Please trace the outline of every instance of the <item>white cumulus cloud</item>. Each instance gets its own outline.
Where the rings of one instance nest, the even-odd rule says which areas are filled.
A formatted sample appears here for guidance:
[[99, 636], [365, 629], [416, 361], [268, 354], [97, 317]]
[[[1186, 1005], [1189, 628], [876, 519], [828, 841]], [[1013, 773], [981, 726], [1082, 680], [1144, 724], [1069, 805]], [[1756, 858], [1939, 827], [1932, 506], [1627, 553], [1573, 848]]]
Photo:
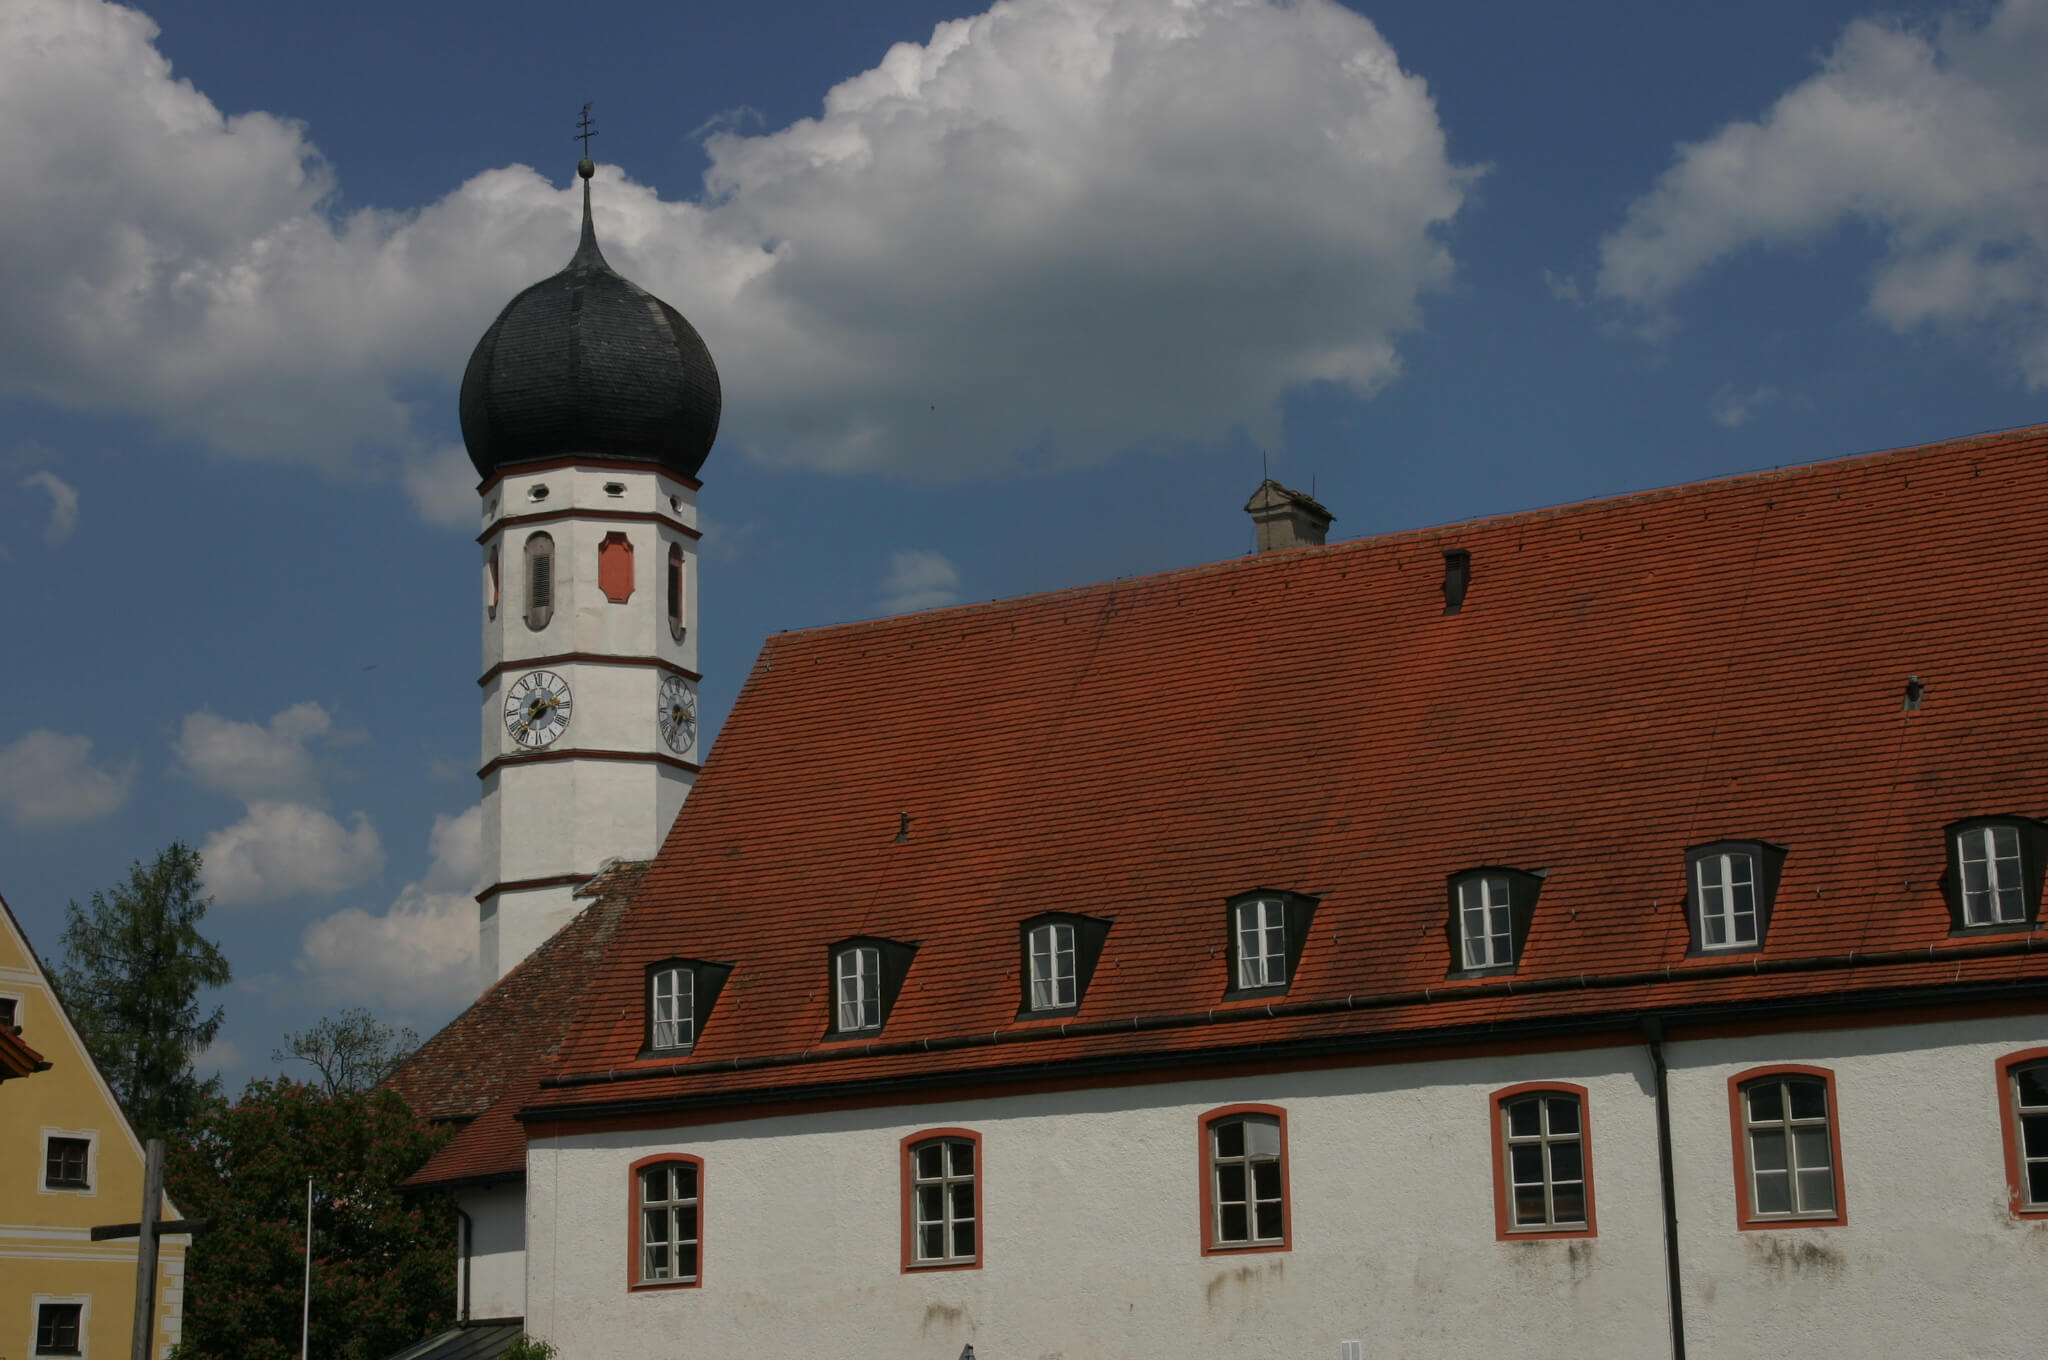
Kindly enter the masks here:
[[946, 606], [957, 602], [960, 597], [959, 573], [953, 563], [941, 554], [926, 549], [892, 552], [890, 569], [882, 585], [881, 606], [886, 613], [895, 614]]
[[174, 750], [184, 769], [205, 786], [247, 800], [284, 797], [311, 798], [318, 787], [318, 771], [307, 743], [329, 734], [333, 725], [330, 714], [318, 702], [306, 701], [275, 714], [266, 725], [223, 718], [205, 710], [186, 716]]
[[51, 497], [52, 505], [44, 536], [47, 545], [54, 548], [68, 540], [76, 530], [79, 517], [79, 497], [76, 489], [48, 470], [39, 470], [26, 476], [21, 484], [25, 487], [39, 487]]
[[1807, 243], [1852, 221], [1872, 227], [1884, 242], [1867, 301], [1873, 316], [1900, 332], [1924, 325], [1976, 329], [1997, 339], [2033, 387], [2048, 385], [2048, 78], [2048, 0], [2007, 0], [1986, 12], [1956, 13], [1925, 29], [1868, 19], [1850, 24], [1817, 73], [1785, 93], [1760, 119], [1729, 124], [1704, 141], [1680, 147], [1674, 163], [1602, 244], [1597, 292], [1635, 310], [1650, 334], [1668, 327], [1673, 297], [1717, 262], [1747, 247]]
[[111, 814], [125, 802], [133, 786], [134, 765], [113, 769], [91, 762], [92, 741], [86, 737], [37, 728], [0, 750], [0, 806], [15, 826], [24, 829], [50, 828], [92, 820]]
[[346, 826], [325, 810], [303, 803], [259, 799], [250, 803], [244, 819], [207, 837], [201, 849], [206, 889], [220, 906], [228, 907], [329, 896], [358, 887], [380, 873], [385, 859], [380, 839], [364, 813], [357, 812]]
[[380, 1003], [421, 1013], [456, 1007], [474, 998], [478, 988], [478, 908], [473, 894], [480, 887], [483, 867], [481, 807], [454, 817], [437, 817], [430, 835], [431, 864], [425, 878], [407, 884], [386, 912], [380, 915], [351, 906], [307, 927], [296, 967], [330, 999], [362, 1004]]
[[[1459, 211], [1472, 172], [1452, 165], [1430, 93], [1367, 20], [1332, 0], [1001, 0], [982, 14], [946, 23], [827, 92], [820, 115], [755, 135], [715, 132], [701, 196], [670, 202], [607, 165], [595, 180], [600, 235], [614, 264], [691, 316], [718, 358], [726, 390], [726, 443], [771, 460], [930, 477], [971, 475], [1026, 457], [1090, 458], [1142, 443], [1221, 440], [1240, 426], [1273, 443], [1282, 393], [1321, 380], [1367, 394], [1399, 373], [1398, 338], [1419, 323], [1419, 299], [1453, 273], [1439, 229]], [[330, 212], [336, 177], [298, 123], [266, 111], [227, 116], [168, 66], [145, 15], [97, 0], [12, 0], [0, 8], [0, 126], [36, 127], [36, 137], [0, 138], [0, 288], [0, 385], [81, 408], [116, 406], [234, 454], [390, 472], [431, 520], [456, 522], [450, 409], [422, 410], [406, 398], [424, 378], [453, 382], [490, 316], [521, 286], [561, 267], [573, 247], [578, 194], [520, 165], [482, 171], [415, 212]]]

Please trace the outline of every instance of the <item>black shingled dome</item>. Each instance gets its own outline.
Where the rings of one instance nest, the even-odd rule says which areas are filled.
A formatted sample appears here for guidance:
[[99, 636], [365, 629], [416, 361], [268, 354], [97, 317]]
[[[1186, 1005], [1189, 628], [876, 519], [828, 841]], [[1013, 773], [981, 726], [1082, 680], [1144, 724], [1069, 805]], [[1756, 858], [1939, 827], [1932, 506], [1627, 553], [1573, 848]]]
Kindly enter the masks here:
[[586, 184], [580, 246], [565, 271], [519, 292], [487, 330], [470, 358], [460, 389], [460, 424], [471, 460], [483, 478], [510, 465], [577, 455], [652, 462], [682, 476], [694, 477], [711, 449], [721, 414], [721, 389], [715, 365], [699, 334], [676, 310], [613, 271], [598, 249], [591, 218], [588, 182], [595, 168], [587, 159], [577, 167]]

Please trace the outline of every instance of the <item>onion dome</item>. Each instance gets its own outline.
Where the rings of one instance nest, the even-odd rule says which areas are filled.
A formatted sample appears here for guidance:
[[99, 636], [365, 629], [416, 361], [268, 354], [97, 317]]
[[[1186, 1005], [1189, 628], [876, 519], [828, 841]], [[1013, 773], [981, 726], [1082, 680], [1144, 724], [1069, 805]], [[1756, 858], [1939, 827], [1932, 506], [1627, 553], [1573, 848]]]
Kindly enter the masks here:
[[721, 386], [710, 352], [682, 314], [611, 269], [597, 245], [592, 221], [589, 182], [595, 167], [587, 157], [577, 167], [585, 186], [580, 246], [566, 269], [513, 297], [479, 341], [464, 372], [459, 401], [461, 430], [472, 462], [485, 479], [509, 465], [574, 456], [645, 461], [684, 477], [694, 477], [713, 445], [721, 411]]

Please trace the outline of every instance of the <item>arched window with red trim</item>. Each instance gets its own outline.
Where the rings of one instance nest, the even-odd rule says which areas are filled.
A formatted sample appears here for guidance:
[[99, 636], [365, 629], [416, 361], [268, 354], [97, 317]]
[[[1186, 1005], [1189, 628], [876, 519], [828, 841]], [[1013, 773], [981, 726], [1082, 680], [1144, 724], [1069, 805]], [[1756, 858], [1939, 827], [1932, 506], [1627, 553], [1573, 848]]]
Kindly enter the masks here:
[[702, 1283], [703, 1160], [686, 1154], [666, 1153], [635, 1160], [630, 1169], [629, 1289], [695, 1287]]
[[1497, 1236], [1500, 1240], [1596, 1236], [1596, 1225], [1588, 1092], [1572, 1083], [1524, 1083], [1492, 1093], [1491, 1102], [1495, 1156], [1495, 1193]]
[[1289, 1250], [1291, 1246], [1291, 1208], [1288, 1195], [1286, 1111], [1279, 1106], [1244, 1104], [1211, 1110], [1198, 1118], [1202, 1183], [1202, 1241], [1204, 1254]]
[[1785, 1065], [1748, 1070], [1728, 1080], [1737, 1187], [1738, 1226], [1744, 1229], [1838, 1225], [1847, 1222], [1834, 1073], [1824, 1068]]
[[2010, 1209], [2016, 1218], [2048, 1219], [2048, 1048], [2034, 1048], [2002, 1057], [1997, 1064], [2000, 1109]]
[[905, 1137], [900, 1144], [902, 1179], [903, 1270], [980, 1268], [985, 1237], [982, 1209], [982, 1178], [981, 1136], [973, 1130], [958, 1128], [929, 1129]]

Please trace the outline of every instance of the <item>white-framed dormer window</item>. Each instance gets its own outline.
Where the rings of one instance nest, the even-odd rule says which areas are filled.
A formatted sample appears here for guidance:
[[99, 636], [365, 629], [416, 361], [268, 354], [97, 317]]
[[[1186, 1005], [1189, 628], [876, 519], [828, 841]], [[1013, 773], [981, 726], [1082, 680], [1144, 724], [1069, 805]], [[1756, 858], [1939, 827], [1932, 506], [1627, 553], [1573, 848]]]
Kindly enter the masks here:
[[694, 972], [686, 965], [677, 964], [658, 967], [650, 978], [650, 1047], [659, 1050], [688, 1049], [695, 1041]]
[[1699, 917], [1701, 947], [1708, 950], [1754, 946], [1759, 940], [1755, 862], [1754, 856], [1745, 851], [1726, 851], [1699, 855], [1694, 865]]
[[1464, 968], [1474, 970], [1512, 965], [1514, 961], [1510, 885], [1506, 876], [1489, 874], [1465, 879], [1458, 884], [1460, 931]]
[[2019, 923], [2027, 919], [2019, 828], [2010, 824], [1993, 823], [1965, 828], [1956, 835], [1957, 860], [1961, 871], [1961, 895], [1964, 923], [1969, 926]]
[[840, 949], [835, 960], [837, 1028], [840, 1032], [877, 1029], [881, 1026], [881, 955], [879, 947], [860, 945]]
[[1284, 902], [1277, 898], [1258, 897], [1237, 904], [1234, 921], [1237, 959], [1237, 987], [1244, 989], [1284, 986], [1287, 980], [1287, 935]]
[[1050, 1010], [1075, 1006], [1077, 999], [1075, 928], [1072, 923], [1061, 921], [1041, 924], [1031, 930], [1029, 940], [1031, 983], [1031, 1010]]

